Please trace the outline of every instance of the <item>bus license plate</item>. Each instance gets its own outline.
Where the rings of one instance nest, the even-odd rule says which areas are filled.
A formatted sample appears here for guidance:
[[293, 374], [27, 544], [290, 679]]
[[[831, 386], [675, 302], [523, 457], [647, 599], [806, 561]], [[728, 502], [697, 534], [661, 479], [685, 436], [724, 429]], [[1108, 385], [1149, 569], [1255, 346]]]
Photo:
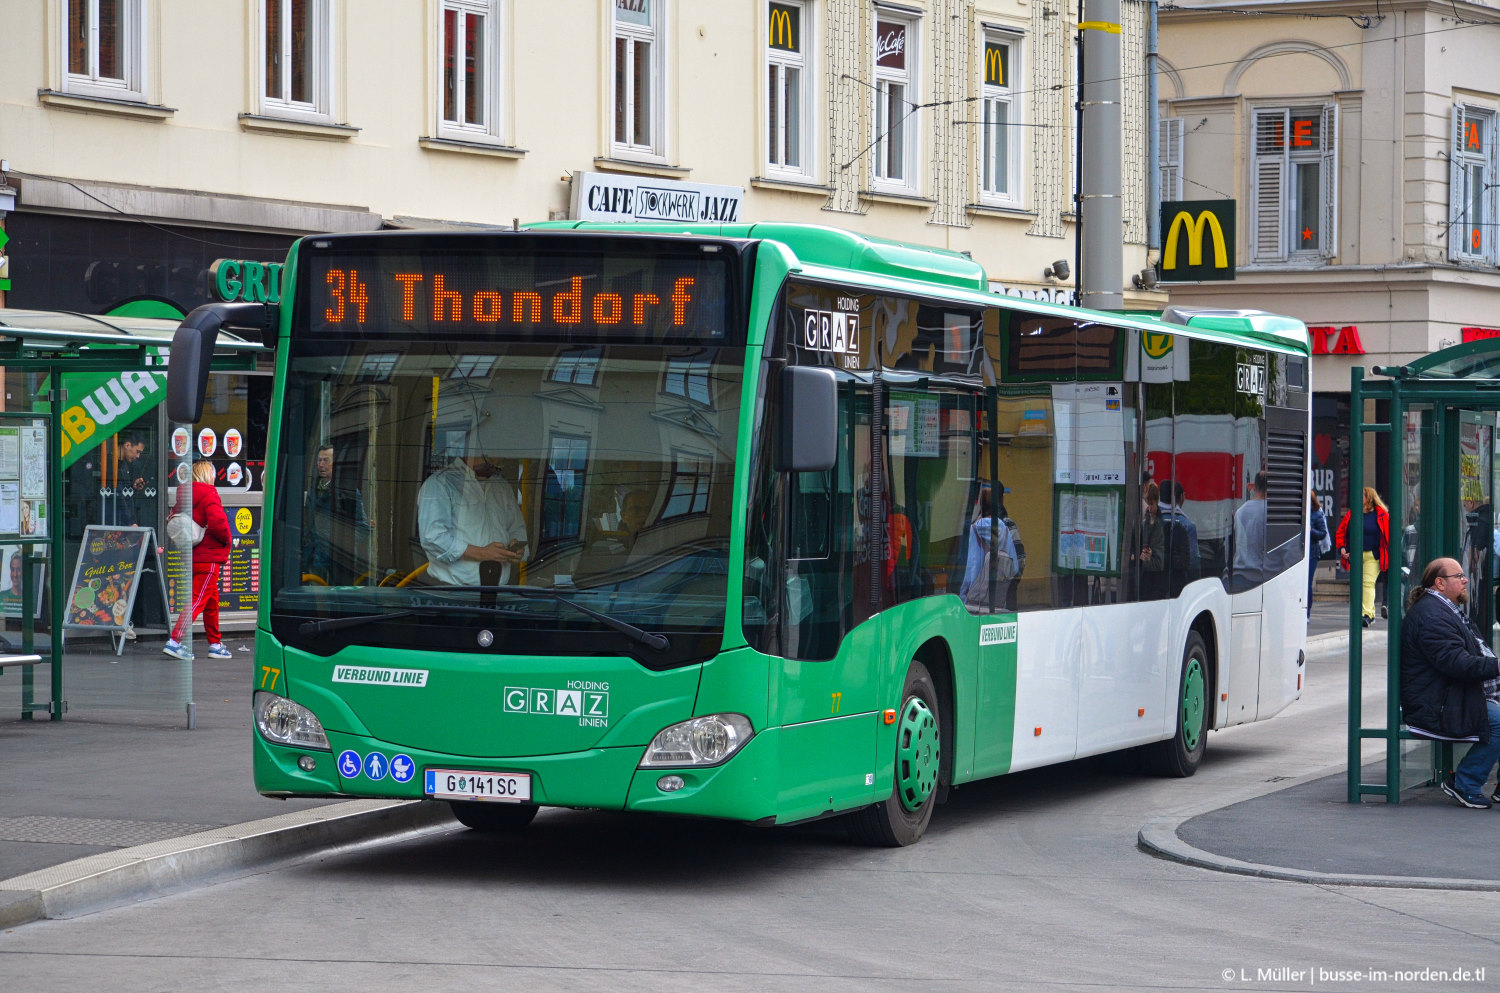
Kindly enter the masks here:
[[531, 801], [531, 778], [529, 774], [480, 772], [468, 770], [426, 769], [425, 774], [425, 794], [436, 799], [452, 799], [497, 802], [523, 803]]

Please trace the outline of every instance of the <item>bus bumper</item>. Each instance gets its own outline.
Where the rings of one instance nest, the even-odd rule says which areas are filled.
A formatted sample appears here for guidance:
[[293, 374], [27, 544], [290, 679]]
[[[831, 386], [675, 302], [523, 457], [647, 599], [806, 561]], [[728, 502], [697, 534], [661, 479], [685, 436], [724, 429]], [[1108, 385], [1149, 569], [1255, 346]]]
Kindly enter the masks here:
[[[760, 732], [724, 764], [704, 769], [636, 768], [645, 749], [639, 746], [595, 749], [557, 755], [514, 757], [502, 759], [464, 757], [400, 747], [366, 737], [329, 732], [331, 753], [272, 744], [254, 732], [254, 774], [257, 791], [272, 797], [322, 797], [423, 799], [424, 768], [433, 767], [488, 772], [529, 773], [534, 804], [650, 812], [756, 821], [776, 815], [774, 783], [777, 728]], [[383, 765], [404, 754], [417, 769], [406, 784], [394, 781], [388, 773], [376, 781], [364, 773], [346, 778], [337, 769], [338, 756], [351, 750], [367, 761], [372, 752], [383, 756]], [[670, 792], [657, 785], [667, 776], [680, 777], [686, 785]], [[307, 772], [298, 765], [303, 756], [312, 758], [313, 769]]]

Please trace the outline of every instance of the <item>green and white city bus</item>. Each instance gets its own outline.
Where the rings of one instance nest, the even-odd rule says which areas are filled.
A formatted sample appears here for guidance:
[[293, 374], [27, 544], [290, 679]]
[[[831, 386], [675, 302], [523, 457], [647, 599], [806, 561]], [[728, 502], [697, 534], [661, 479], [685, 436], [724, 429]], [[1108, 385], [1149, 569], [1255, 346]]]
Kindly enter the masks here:
[[[994, 295], [980, 266], [958, 254], [808, 226], [616, 227], [566, 223], [515, 231], [401, 232], [302, 238], [290, 251], [279, 309], [264, 315], [276, 357], [254, 697], [254, 782], [265, 796], [436, 798], [476, 830], [519, 829], [544, 805], [706, 816], [772, 825], [842, 814], [857, 840], [896, 846], [917, 841], [946, 790], [971, 780], [1128, 748], [1165, 774], [1191, 775], [1210, 730], [1271, 717], [1301, 695], [1307, 587], [1308, 333], [1298, 321], [1257, 312], [1188, 313], [1138, 319]], [[443, 488], [424, 482], [446, 472], [472, 547], [494, 540], [486, 516], [509, 516], [515, 564], [500, 575], [456, 568], [431, 528]], [[171, 355], [173, 416], [194, 420], [213, 331], [257, 305], [215, 305], [188, 316]]]

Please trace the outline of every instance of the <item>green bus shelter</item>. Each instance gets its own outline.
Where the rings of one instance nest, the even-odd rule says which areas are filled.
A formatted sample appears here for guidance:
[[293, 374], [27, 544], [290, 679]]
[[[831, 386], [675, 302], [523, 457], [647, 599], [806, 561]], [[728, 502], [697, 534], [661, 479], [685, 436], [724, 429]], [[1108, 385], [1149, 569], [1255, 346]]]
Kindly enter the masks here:
[[[0, 542], [20, 546], [22, 587], [19, 608], [22, 653], [33, 653], [36, 590], [31, 566], [46, 565], [49, 645], [39, 653], [50, 670], [48, 700], [35, 700], [31, 667], [22, 676], [22, 719], [30, 720], [34, 711], [59, 721], [66, 712], [62, 636], [69, 571], [64, 553], [63, 473], [69, 463], [112, 432], [101, 417], [129, 418], [165, 398], [164, 380], [173, 334], [181, 321], [126, 312], [107, 316], [0, 308], [0, 368], [5, 369], [9, 399], [0, 410]], [[219, 336], [213, 362], [215, 369], [254, 369], [263, 344], [231, 333]], [[108, 399], [95, 403], [88, 398], [98, 388]]]
[[[1352, 370], [1349, 507], [1360, 507], [1364, 486], [1374, 486], [1390, 506], [1389, 563], [1384, 575], [1389, 603], [1386, 710], [1367, 727], [1363, 707], [1360, 583], [1363, 567], [1363, 530], [1356, 511], [1346, 536], [1350, 548], [1348, 802], [1359, 803], [1364, 795], [1383, 795], [1389, 803], [1399, 803], [1404, 771], [1407, 786], [1432, 782], [1452, 771], [1452, 744], [1412, 738], [1402, 726], [1399, 695], [1401, 628], [1406, 598], [1428, 561], [1443, 556], [1458, 559], [1469, 579], [1470, 601], [1465, 609], [1493, 646], [1497, 646], [1496, 602], [1500, 540], [1493, 500], [1500, 492], [1500, 462], [1496, 456], [1497, 430], [1500, 426], [1500, 339], [1483, 339], [1443, 349], [1405, 366], [1374, 367], [1368, 380], [1362, 367]], [[1372, 738], [1385, 741], [1383, 783], [1363, 783], [1361, 743]], [[1383, 435], [1390, 442], [1387, 478], [1380, 481], [1365, 473], [1366, 440]], [[1366, 400], [1387, 401], [1385, 423], [1366, 423]]]

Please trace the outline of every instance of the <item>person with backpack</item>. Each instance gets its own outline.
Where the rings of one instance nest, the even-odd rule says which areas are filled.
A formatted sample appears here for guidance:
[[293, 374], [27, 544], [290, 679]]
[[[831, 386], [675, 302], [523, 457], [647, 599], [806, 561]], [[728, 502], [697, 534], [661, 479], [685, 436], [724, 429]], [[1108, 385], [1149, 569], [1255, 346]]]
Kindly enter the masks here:
[[[984, 486], [979, 493], [974, 518], [968, 527], [967, 550], [964, 578], [960, 588], [960, 596], [967, 605], [985, 609], [1010, 609], [1006, 602], [1010, 583], [1017, 575], [1016, 562], [1017, 551], [1011, 532], [1003, 517], [1003, 497], [1001, 503], [1002, 513], [996, 516], [990, 487]], [[992, 576], [995, 582], [993, 604], [990, 585]]]
[[1201, 573], [1201, 564], [1196, 525], [1184, 511], [1185, 489], [1180, 482], [1168, 479], [1163, 481], [1160, 487], [1162, 520], [1166, 530], [1167, 548], [1167, 566], [1171, 596], [1177, 596], [1187, 584], [1199, 578]]

